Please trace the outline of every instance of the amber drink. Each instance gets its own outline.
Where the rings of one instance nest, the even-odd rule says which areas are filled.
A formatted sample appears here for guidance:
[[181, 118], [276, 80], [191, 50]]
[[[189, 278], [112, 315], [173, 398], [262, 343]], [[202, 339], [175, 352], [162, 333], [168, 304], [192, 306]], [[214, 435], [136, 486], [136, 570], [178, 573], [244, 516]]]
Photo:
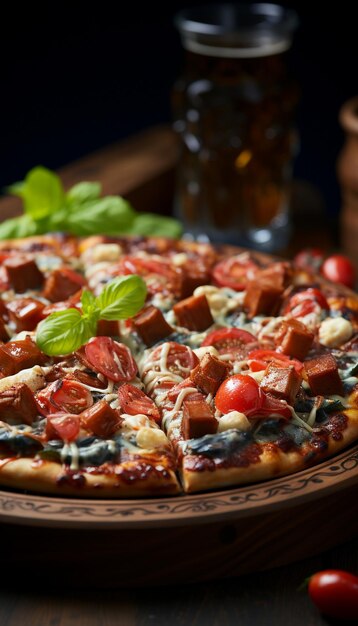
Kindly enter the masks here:
[[175, 22], [180, 33], [186, 57], [184, 72], [173, 88], [174, 129], [180, 134], [181, 154], [177, 175], [175, 211], [184, 224], [185, 231], [193, 237], [235, 243], [271, 251], [278, 250], [286, 245], [290, 230], [289, 208], [293, 161], [298, 145], [295, 118], [298, 89], [288, 70], [287, 55], [297, 23], [296, 12], [271, 4], [219, 4], [187, 9], [176, 15]]

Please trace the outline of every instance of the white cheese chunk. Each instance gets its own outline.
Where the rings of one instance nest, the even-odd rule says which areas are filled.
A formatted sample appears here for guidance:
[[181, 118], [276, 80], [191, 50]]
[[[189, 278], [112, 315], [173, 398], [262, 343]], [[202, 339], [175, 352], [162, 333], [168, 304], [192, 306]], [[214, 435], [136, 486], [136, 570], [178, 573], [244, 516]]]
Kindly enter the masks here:
[[193, 350], [193, 351], [197, 356], [200, 361], [207, 353], [219, 358], [219, 354], [217, 350], [214, 346], [203, 346]]
[[25, 369], [14, 375], [6, 377], [0, 380], [0, 392], [4, 391], [10, 388], [16, 384], [25, 383], [33, 392], [45, 387], [46, 383], [44, 372], [40, 366], [37, 365], [32, 368]]
[[146, 427], [142, 427], [138, 432], [136, 438], [137, 445], [142, 448], [147, 449], [151, 449], [167, 445], [168, 441], [166, 436], [164, 432], [159, 429], [150, 428]]
[[338, 347], [349, 340], [353, 334], [353, 328], [350, 321], [342, 317], [337, 317], [333, 318], [328, 318], [322, 321], [319, 331], [319, 339], [320, 343], [328, 347], [334, 348]]
[[231, 429], [237, 429], [241, 431], [247, 431], [251, 429], [251, 424], [246, 415], [240, 412], [236, 411], [232, 411], [222, 416], [219, 420], [218, 432], [222, 432]]

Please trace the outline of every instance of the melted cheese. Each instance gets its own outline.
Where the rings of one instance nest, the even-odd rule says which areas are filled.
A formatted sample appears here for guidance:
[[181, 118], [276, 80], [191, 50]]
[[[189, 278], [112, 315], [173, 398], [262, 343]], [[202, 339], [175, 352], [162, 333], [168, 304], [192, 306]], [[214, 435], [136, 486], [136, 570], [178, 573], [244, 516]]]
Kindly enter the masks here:
[[24, 383], [34, 392], [45, 387], [46, 383], [45, 375], [43, 370], [38, 364], [32, 368], [22, 370], [17, 374], [0, 379], [0, 392], [10, 389], [13, 386], [17, 384]]

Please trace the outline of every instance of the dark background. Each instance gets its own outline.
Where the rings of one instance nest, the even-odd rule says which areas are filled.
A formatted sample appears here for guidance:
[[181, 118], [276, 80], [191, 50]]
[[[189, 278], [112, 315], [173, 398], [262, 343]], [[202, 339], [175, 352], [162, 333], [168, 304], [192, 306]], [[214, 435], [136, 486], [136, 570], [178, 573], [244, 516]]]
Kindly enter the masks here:
[[[56, 168], [108, 143], [118, 140], [153, 124], [171, 121], [170, 89], [181, 68], [182, 52], [179, 37], [172, 24], [173, 16], [178, 9], [201, 2], [186, 2], [168, 1], [162, 9], [158, 2], [117, 4], [106, 2], [56, 2], [40, 5], [12, 3], [2, 18], [0, 73], [2, 85], [0, 127], [0, 188], [23, 177], [30, 168], [38, 164]], [[340, 198], [335, 169], [336, 158], [344, 139], [338, 120], [339, 110], [344, 101], [358, 93], [358, 74], [356, 70], [358, 42], [354, 17], [341, 1], [340, 6], [317, 3], [283, 2], [297, 10], [301, 22], [291, 54], [292, 69], [300, 84], [302, 93], [298, 115], [301, 149], [295, 164], [295, 176], [310, 182], [321, 191], [329, 216], [338, 213]]]

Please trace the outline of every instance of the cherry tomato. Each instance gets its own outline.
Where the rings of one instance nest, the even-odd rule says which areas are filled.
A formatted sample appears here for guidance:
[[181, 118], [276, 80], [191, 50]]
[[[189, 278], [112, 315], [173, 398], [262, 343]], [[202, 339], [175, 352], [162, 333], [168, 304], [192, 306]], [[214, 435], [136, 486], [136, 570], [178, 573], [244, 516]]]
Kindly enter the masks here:
[[119, 404], [124, 414], [125, 413], [131, 415], [143, 414], [154, 419], [158, 423], [162, 422], [158, 407], [154, 403], [143, 391], [133, 385], [126, 383], [119, 387], [118, 392]]
[[216, 264], [212, 271], [213, 278], [216, 285], [222, 287], [228, 287], [237, 291], [242, 291], [245, 287], [248, 280], [254, 278], [255, 275], [258, 268], [257, 264], [244, 253], [236, 256], [225, 259]]
[[350, 288], [354, 288], [356, 277], [355, 267], [348, 257], [337, 254], [328, 257], [324, 262], [321, 269], [323, 276], [330, 281], [343, 284]]
[[321, 249], [317, 248], [305, 248], [296, 254], [293, 260], [294, 264], [300, 269], [308, 271], [318, 272], [320, 269], [324, 260], [324, 253]]
[[37, 397], [38, 404], [40, 408], [41, 413], [45, 415], [53, 414], [62, 411], [69, 413], [78, 414], [93, 405], [93, 400], [91, 392], [79, 382], [75, 380], [65, 378], [54, 381], [44, 389], [38, 392]]
[[262, 392], [257, 382], [251, 376], [238, 374], [226, 379], [220, 386], [216, 394], [215, 401], [216, 408], [223, 413], [227, 413], [230, 411], [235, 410], [243, 413], [247, 416], [257, 413], [262, 404]]
[[314, 312], [320, 312], [321, 309], [329, 310], [328, 302], [322, 292], [316, 288], [307, 288], [309, 289], [294, 294], [284, 308], [283, 315], [289, 314], [293, 317], [303, 317], [308, 314]]
[[143, 277], [146, 283], [149, 293], [153, 295], [157, 293], [173, 293], [180, 296], [183, 274], [182, 269], [175, 267], [168, 259], [153, 259], [131, 255], [122, 258], [119, 263], [109, 271], [113, 276], [124, 275], [137, 274]]
[[293, 365], [298, 374], [302, 373], [303, 364], [298, 360], [276, 351], [272, 350], [256, 349], [258, 350], [252, 350], [247, 356], [250, 369], [253, 372], [265, 370], [269, 362], [273, 362], [276, 366], [286, 367]]
[[160, 345], [152, 352], [152, 359], [154, 366], [160, 370], [162, 366], [163, 354], [165, 358], [165, 368], [172, 372], [174, 374], [179, 375], [183, 378], [188, 377], [190, 372], [199, 362], [199, 360], [195, 353], [187, 346], [174, 342], [167, 342]]
[[80, 421], [78, 415], [71, 415], [67, 413], [58, 412], [47, 417], [47, 421], [45, 431], [48, 440], [55, 439], [60, 439], [67, 443], [75, 440], [79, 434], [80, 426]]
[[229, 354], [237, 358], [243, 358], [247, 353], [248, 345], [251, 349], [258, 344], [257, 338], [249, 332], [242, 329], [232, 328], [223, 328], [221, 329], [215, 330], [209, 333], [202, 343], [201, 346], [212, 346], [216, 348], [220, 354]]
[[[180, 393], [183, 389], [192, 388], [196, 388], [193, 382], [189, 377], [181, 382], [171, 387], [168, 391], [167, 396], [170, 401], [174, 403], [177, 399]], [[196, 390], [191, 393], [187, 394], [185, 397], [186, 400], [198, 398], [203, 399], [203, 394]]]
[[358, 620], [358, 577], [348, 572], [341, 570], [323, 570], [313, 575], [310, 579], [308, 585], [308, 590], [310, 597], [320, 611], [328, 616], [342, 620]]
[[138, 369], [134, 360], [128, 347], [121, 343], [114, 341], [111, 337], [99, 336], [91, 339], [85, 346], [85, 356], [92, 369], [99, 372], [111, 380], [117, 382], [131, 381], [136, 374]]

